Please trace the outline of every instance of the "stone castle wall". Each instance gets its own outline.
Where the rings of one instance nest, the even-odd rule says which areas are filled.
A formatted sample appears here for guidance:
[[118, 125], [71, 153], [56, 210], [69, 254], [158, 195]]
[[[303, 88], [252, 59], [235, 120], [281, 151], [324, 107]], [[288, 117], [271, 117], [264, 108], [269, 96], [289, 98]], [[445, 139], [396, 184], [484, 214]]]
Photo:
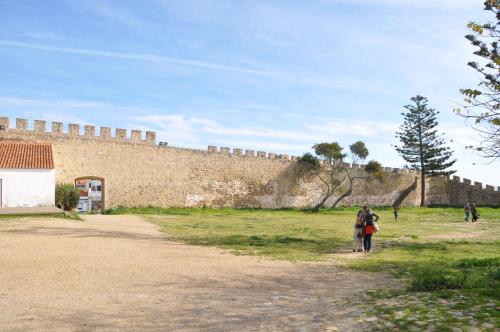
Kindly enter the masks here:
[[[156, 144], [155, 132], [147, 132], [144, 139], [141, 131], [131, 130], [130, 137], [125, 129], [116, 129], [114, 137], [109, 127], [101, 127], [98, 136], [94, 126], [83, 126], [83, 134], [79, 125], [69, 124], [65, 133], [63, 123], [53, 121], [51, 131], [47, 132], [46, 121], [35, 121], [32, 129], [28, 129], [28, 120], [16, 119], [16, 128], [11, 128], [8, 118], [0, 117], [0, 139], [46, 141], [51, 142], [53, 146], [57, 182], [73, 183], [78, 177], [99, 177], [104, 179], [104, 199], [106, 208], [119, 206], [198, 207], [252, 207], [273, 208], [294, 207], [301, 208], [314, 206], [319, 200], [325, 188], [319, 180], [312, 176], [292, 157], [259, 151], [224, 148], [209, 146], [207, 150], [183, 149]], [[385, 178], [383, 182], [374, 179], [355, 181], [353, 195], [342, 201], [341, 205], [392, 205], [397, 198], [419, 178], [418, 173], [400, 169], [385, 168]], [[408, 206], [418, 205], [420, 188], [418, 183], [417, 188], [405, 196], [402, 204]], [[348, 165], [351, 174], [364, 174], [364, 169], [359, 165]], [[434, 199], [446, 195], [452, 200], [459, 199], [445, 190], [445, 194], [431, 195]], [[332, 197], [327, 205], [332, 204], [336, 197]], [[440, 188], [440, 184], [436, 182], [435, 188]]]
[[428, 204], [434, 205], [459, 206], [463, 206], [466, 202], [475, 203], [479, 205], [496, 206], [500, 206], [500, 187], [496, 188], [490, 185], [483, 186], [482, 182], [473, 182], [467, 178], [462, 179], [456, 175], [451, 178], [445, 177], [438, 177], [430, 178], [427, 182], [427, 189], [426, 191]]

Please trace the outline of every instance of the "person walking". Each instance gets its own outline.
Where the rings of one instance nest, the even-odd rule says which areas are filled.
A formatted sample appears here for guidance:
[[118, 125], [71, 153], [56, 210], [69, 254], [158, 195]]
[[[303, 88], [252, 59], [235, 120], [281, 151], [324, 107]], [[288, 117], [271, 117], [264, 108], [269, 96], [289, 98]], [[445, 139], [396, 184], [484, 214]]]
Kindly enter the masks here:
[[398, 212], [399, 208], [396, 206], [394, 206], [393, 211], [394, 216], [394, 220], [397, 221], [398, 219]]
[[469, 220], [470, 215], [471, 207], [469, 202], [468, 202], [464, 205], [465, 221], [466, 222], [470, 221]]
[[362, 252], [363, 250], [363, 225], [362, 220], [360, 217], [362, 210], [360, 210], [357, 215], [356, 220], [354, 224], [354, 230], [353, 239], [354, 243], [353, 248], [353, 252]]
[[371, 249], [371, 241], [372, 237], [376, 230], [376, 227], [375, 223], [379, 220], [379, 216], [375, 213], [374, 213], [367, 205], [363, 206], [363, 212], [359, 215], [362, 219], [363, 227], [363, 240], [364, 252], [369, 253]]
[[479, 218], [479, 213], [478, 213], [476, 208], [475, 203], [472, 203], [471, 208], [470, 206], [470, 211], [472, 215], [472, 222], [477, 222]]

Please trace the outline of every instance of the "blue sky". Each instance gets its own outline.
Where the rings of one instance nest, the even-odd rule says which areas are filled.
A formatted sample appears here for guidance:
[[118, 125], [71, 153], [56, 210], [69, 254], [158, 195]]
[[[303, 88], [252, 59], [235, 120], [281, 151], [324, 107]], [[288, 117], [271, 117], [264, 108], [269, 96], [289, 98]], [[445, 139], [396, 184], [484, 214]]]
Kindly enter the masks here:
[[462, 119], [453, 114], [452, 109], [462, 100], [458, 89], [477, 85], [479, 78], [465, 63], [474, 59], [473, 49], [463, 37], [467, 32], [466, 23], [471, 20], [483, 21], [488, 18], [482, 9], [482, 0], [312, 0], [306, 1], [170, 0], [120, 1], [98, 0], [0, 0], [0, 115], [8, 116], [157, 131], [159, 140], [174, 146], [201, 148], [211, 145], [302, 155], [316, 142], [337, 141], [346, 146], [357, 140], [366, 141], [371, 158], [391, 167], [401, 167], [405, 164], [390, 145], [396, 143], [394, 133], [401, 121], [401, 112], [412, 96], [421, 94], [429, 98], [430, 105], [440, 111], [440, 126], [455, 151], [457, 175], [493, 185], [500, 185], [498, 162], [491, 164], [463, 148], [478, 137]]

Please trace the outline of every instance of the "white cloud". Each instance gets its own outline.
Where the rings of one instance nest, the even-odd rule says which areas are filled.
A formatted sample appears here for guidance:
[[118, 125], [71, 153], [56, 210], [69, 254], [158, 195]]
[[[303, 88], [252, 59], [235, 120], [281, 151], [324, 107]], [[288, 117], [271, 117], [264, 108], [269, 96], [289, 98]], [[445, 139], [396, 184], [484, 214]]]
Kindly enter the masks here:
[[[227, 109], [220, 112], [215, 108], [209, 112], [213, 114], [214, 118], [192, 115], [186, 116], [178, 112], [166, 114], [164, 110], [154, 107], [134, 106], [115, 104], [99, 101], [72, 99], [30, 99], [7, 96], [0, 96], [0, 110], [17, 110], [32, 114], [50, 115], [50, 119], [57, 119], [60, 114], [87, 111], [87, 117], [102, 118], [101, 114], [108, 114], [103, 117], [112, 118], [111, 114], [142, 114], [149, 112], [143, 116], [138, 115], [130, 117], [139, 129], [154, 130], [178, 141], [187, 144], [199, 144], [202, 140], [201, 136], [206, 136], [218, 140], [223, 140], [229, 137], [258, 139], [264, 144], [274, 144], [278, 141], [297, 142], [290, 145], [305, 144], [299, 142], [306, 142], [307, 146], [324, 141], [356, 139], [363, 137], [383, 136], [394, 132], [398, 125], [393, 123], [311, 116], [299, 113], [278, 113], [262, 112], [265, 116], [278, 119], [285, 117], [301, 119], [300, 127], [288, 130], [277, 127], [229, 126], [216, 121], [215, 117], [219, 117], [232, 113], [232, 109]], [[248, 112], [236, 109], [235, 113], [245, 113], [251, 115], [259, 115], [260, 111]], [[193, 109], [188, 108], [190, 114], [194, 113]], [[51, 110], [51, 114], [44, 111]]]
[[267, 151], [271, 150], [278, 153], [290, 153], [301, 154], [310, 150], [313, 144], [320, 142], [340, 140], [350, 142], [368, 136], [377, 138], [378, 142], [385, 141], [388, 136], [392, 137], [397, 125], [392, 123], [380, 123], [367, 121], [363, 122], [347, 119], [330, 119], [322, 125], [306, 123], [301, 127], [288, 130], [284, 130], [272, 128], [254, 128], [243, 126], [232, 127], [223, 125], [213, 119], [197, 117], [187, 117], [180, 115], [152, 115], [140, 117], [133, 117], [134, 127], [141, 129], [157, 131], [162, 140], [167, 140], [174, 144], [203, 146], [212, 144], [249, 149], [261, 149]]
[[185, 117], [181, 115], [149, 115], [140, 117], [132, 117], [132, 120], [157, 129], [172, 137], [178, 138], [178, 132], [183, 132], [190, 133], [189, 137], [193, 142], [194, 133], [207, 134], [219, 140], [222, 137], [230, 136], [239, 138], [244, 137], [276, 139], [280, 139], [296, 141], [313, 141], [319, 137], [308, 134], [301, 131], [278, 130], [270, 128], [229, 127], [222, 125], [216, 121], [207, 118], [193, 117]]
[[381, 136], [386, 135], [389, 133], [394, 133], [400, 124], [380, 121], [367, 121], [352, 119], [331, 119], [320, 124], [312, 124], [306, 125], [307, 129], [314, 132], [327, 134], [331, 136], [334, 135], [338, 137], [341, 135], [348, 135], [360, 137], [369, 136], [367, 137], [376, 136]]
[[44, 51], [56, 52], [83, 55], [116, 58], [138, 61], [153, 62], [192, 67], [201, 69], [219, 71], [234, 72], [244, 74], [271, 76], [276, 75], [276, 73], [254, 69], [239, 67], [228, 66], [220, 64], [197, 60], [169, 57], [160, 55], [152, 54], [114, 52], [88, 49], [64, 47], [59, 47], [36, 44], [7, 40], [0, 40], [0, 45], [21, 48]]
[[211, 125], [206, 125], [201, 128], [203, 132], [216, 135], [228, 136], [241, 137], [241, 136], [258, 137], [275, 138], [293, 140], [301, 140], [310, 141], [315, 139], [316, 137], [312, 135], [301, 132], [295, 131], [279, 130], [267, 128], [263, 128], [259, 129], [244, 127], [224, 127], [217, 124], [213, 124]]
[[178, 142], [182, 142], [185, 144], [199, 144], [198, 140], [197, 129], [189, 119], [185, 119], [183, 116], [177, 115], [147, 115], [149, 116], [136, 117], [132, 117], [132, 120], [136, 122], [131, 125], [131, 128], [146, 130], [153, 130], [158, 132], [160, 140], [167, 141], [171, 138], [174, 138]]

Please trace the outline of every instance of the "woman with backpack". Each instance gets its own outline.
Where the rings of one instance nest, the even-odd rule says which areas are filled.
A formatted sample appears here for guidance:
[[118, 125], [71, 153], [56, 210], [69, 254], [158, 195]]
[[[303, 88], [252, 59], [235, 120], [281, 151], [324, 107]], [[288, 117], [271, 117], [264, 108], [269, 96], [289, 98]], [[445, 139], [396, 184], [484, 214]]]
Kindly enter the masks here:
[[374, 213], [367, 205], [363, 206], [363, 211], [360, 216], [362, 220], [363, 228], [363, 243], [365, 252], [369, 253], [371, 249], [371, 239], [373, 234], [377, 231], [377, 227], [375, 223], [379, 220], [379, 216], [375, 213]]

